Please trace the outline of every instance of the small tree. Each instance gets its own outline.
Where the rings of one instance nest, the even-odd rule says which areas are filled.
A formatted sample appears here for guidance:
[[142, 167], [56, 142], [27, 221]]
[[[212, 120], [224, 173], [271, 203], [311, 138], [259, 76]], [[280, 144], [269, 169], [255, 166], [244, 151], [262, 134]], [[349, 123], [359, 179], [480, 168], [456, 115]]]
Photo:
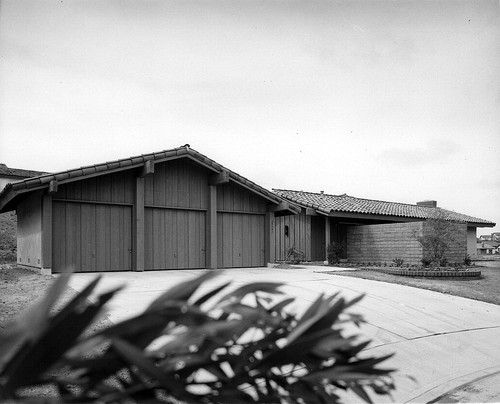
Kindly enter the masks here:
[[422, 234], [415, 233], [416, 238], [422, 247], [424, 259], [431, 262], [435, 265], [439, 265], [445, 262], [444, 256], [450, 245], [456, 241], [456, 222], [447, 219], [446, 212], [440, 209], [436, 209], [431, 216], [424, 223], [422, 231]]

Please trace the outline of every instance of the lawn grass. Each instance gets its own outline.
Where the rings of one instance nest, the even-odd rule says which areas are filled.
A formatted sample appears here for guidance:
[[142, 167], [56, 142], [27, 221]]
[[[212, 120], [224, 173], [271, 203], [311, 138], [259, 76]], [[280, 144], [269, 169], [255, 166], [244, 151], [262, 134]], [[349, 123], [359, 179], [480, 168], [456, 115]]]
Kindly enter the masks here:
[[476, 269], [481, 271], [481, 278], [429, 278], [405, 277], [376, 271], [367, 269], [363, 269], [352, 271], [333, 271], [328, 274], [340, 276], [346, 276], [403, 285], [425, 289], [467, 298], [500, 305], [500, 260], [488, 266], [481, 266], [481, 262], [476, 263]]

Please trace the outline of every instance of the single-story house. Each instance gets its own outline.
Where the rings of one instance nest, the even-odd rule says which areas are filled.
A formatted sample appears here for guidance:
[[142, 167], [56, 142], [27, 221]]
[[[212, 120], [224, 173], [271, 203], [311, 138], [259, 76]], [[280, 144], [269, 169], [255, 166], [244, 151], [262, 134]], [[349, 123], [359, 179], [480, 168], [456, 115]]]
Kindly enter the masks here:
[[274, 216], [299, 213], [299, 209], [292, 206], [280, 197], [185, 145], [179, 148], [30, 178], [8, 184], [0, 194], [0, 213], [15, 210], [17, 214], [17, 263], [39, 268], [45, 273], [73, 271], [135, 271], [169, 269], [258, 267], [274, 261]]
[[42, 175], [47, 174], [46, 172], [13, 168], [8, 167], [6, 164], [0, 163], [0, 191], [9, 183], [23, 180], [24, 179]]
[[327, 257], [326, 247], [332, 242], [340, 242], [345, 245], [341, 258], [349, 262], [391, 263], [394, 258], [402, 258], [407, 264], [419, 264], [424, 254], [422, 247], [418, 242], [417, 238], [424, 230], [426, 220], [437, 216], [447, 219], [454, 227], [454, 236], [445, 256], [450, 262], [462, 262], [466, 255], [476, 256], [476, 227], [494, 227], [495, 223], [486, 220], [439, 208], [436, 201], [418, 201], [415, 205], [358, 198], [347, 195], [330, 195], [323, 192], [318, 193], [278, 189], [273, 189], [276, 195], [301, 209], [298, 215], [278, 217], [275, 221], [275, 256], [277, 260], [284, 260], [289, 247], [294, 247], [304, 252], [306, 261], [325, 261]]
[[485, 254], [500, 254], [500, 246], [497, 244], [493, 244], [486, 242], [482, 242], [477, 244], [477, 250], [478, 254], [482, 255]]

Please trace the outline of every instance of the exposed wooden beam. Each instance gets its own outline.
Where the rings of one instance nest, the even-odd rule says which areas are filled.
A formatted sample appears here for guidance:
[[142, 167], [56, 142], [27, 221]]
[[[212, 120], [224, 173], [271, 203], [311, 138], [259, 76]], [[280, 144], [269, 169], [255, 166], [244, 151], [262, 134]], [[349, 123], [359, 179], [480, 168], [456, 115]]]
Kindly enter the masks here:
[[276, 261], [275, 252], [275, 220], [273, 212], [267, 212], [265, 219], [265, 250], [264, 252], [265, 264], [272, 263]]
[[144, 246], [145, 238], [144, 234], [145, 219], [144, 202], [145, 198], [144, 193], [144, 178], [140, 177], [136, 179], [136, 188], [134, 205], [133, 210], [133, 267], [133, 271], [144, 271], [145, 267], [145, 260], [144, 256], [145, 252]]
[[290, 203], [286, 201], [283, 201], [276, 205], [272, 205], [268, 206], [267, 211], [270, 212], [277, 212], [285, 210], [290, 210], [291, 208], [291, 207]]
[[325, 263], [328, 264], [328, 247], [331, 241], [331, 233], [330, 218], [327, 216], [325, 216]]
[[48, 191], [48, 195], [53, 195], [57, 193], [58, 191], [58, 183], [56, 180], [52, 180], [51, 182], [50, 180]]
[[155, 164], [153, 160], [147, 160], [142, 168], [140, 176], [142, 178], [146, 176], [154, 174], [154, 168]]
[[206, 268], [211, 269], [217, 269], [218, 264], [217, 261], [217, 187], [210, 184], [208, 192], [208, 207], [206, 215]]
[[50, 275], [52, 268], [52, 222], [53, 224], [52, 215], [52, 197], [45, 195], [42, 198], [42, 221], [41, 244], [41, 260], [40, 265], [42, 274], [46, 275]]
[[216, 185], [226, 183], [230, 182], [229, 181], [229, 171], [225, 170], [221, 172], [216, 174], [212, 174], [209, 178], [209, 185]]
[[306, 208], [306, 215], [309, 216], [318, 216], [318, 212], [313, 208]]
[[331, 211], [329, 215], [331, 217], [346, 219], [359, 219], [374, 220], [378, 220], [388, 222], [397, 222], [399, 223], [408, 222], [422, 221], [426, 219], [420, 218], [415, 218], [400, 216], [382, 215], [372, 214], [354, 213]]

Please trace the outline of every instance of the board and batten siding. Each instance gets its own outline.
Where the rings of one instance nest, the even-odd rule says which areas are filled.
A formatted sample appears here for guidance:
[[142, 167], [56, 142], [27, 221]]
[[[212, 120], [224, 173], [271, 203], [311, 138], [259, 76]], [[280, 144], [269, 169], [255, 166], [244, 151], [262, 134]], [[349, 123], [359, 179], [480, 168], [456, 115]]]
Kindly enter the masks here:
[[132, 229], [131, 225], [132, 217], [132, 209], [128, 206], [116, 206], [108, 204], [97, 204], [53, 201], [53, 242], [52, 263], [54, 272], [65, 272], [72, 271], [76, 272], [99, 271], [124, 271], [131, 270]]
[[217, 259], [219, 268], [257, 267], [265, 265], [265, 217], [267, 210], [267, 201], [250, 192], [243, 187], [230, 183], [217, 186]]
[[124, 171], [116, 173], [98, 176], [83, 180], [60, 185], [57, 192], [53, 195], [53, 199], [79, 201], [112, 203], [121, 204], [121, 203], [132, 204], [134, 200], [135, 188], [135, 176], [133, 172], [129, 171]]
[[17, 263], [29, 266], [39, 266], [41, 262], [42, 244], [42, 207], [41, 192], [36, 192], [29, 197], [18, 204], [17, 209]]
[[[305, 209], [302, 209], [300, 214], [294, 215], [275, 217], [275, 256], [277, 261], [282, 261], [286, 259], [287, 251], [293, 247], [304, 252], [306, 261], [311, 261], [311, 216], [307, 216], [305, 213]], [[286, 234], [285, 229], [288, 228], [288, 235]]]
[[131, 270], [132, 260], [132, 208], [135, 190], [135, 177], [132, 171], [117, 172], [59, 185], [57, 193], [52, 196], [52, 272], [123, 271]]
[[213, 171], [189, 159], [185, 158], [155, 163], [148, 173], [139, 168], [112, 173], [102, 173], [89, 178], [58, 184], [56, 193], [37, 196], [47, 202], [47, 207], [42, 203], [42, 211], [50, 212], [46, 220], [50, 225], [50, 243], [44, 243], [49, 247], [45, 266], [55, 272], [115, 271], [214, 268], [255, 267], [265, 265], [268, 252], [275, 250], [267, 247], [271, 242], [265, 231], [273, 223], [274, 213], [269, 211], [269, 202], [264, 196], [233, 182], [218, 182]]
[[188, 160], [181, 159], [155, 165], [155, 174], [144, 178], [144, 266], [146, 270], [167, 269], [193, 269], [206, 267], [205, 239], [206, 235], [206, 213], [208, 201], [208, 174], [207, 170]]

